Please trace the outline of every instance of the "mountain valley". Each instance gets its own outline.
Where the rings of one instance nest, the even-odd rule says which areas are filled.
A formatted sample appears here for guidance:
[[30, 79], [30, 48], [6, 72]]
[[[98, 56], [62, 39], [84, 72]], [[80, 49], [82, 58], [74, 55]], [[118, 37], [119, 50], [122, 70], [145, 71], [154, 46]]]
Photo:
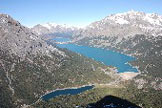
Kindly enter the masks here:
[[[123, 99], [128, 101], [134, 105], [133, 108], [161, 108], [162, 104], [161, 99], [162, 101], [162, 16], [154, 13], [150, 14], [134, 11], [129, 11], [122, 13], [114, 14], [110, 15], [99, 21], [92, 23], [84, 28], [72, 27], [65, 25], [61, 25], [53, 23], [39, 24], [31, 28], [26, 27], [22, 25], [7, 14], [0, 14], [0, 89], [0, 108], [77, 108], [97, 108], [96, 106], [106, 96], [113, 98], [118, 97], [120, 101]], [[136, 58], [136, 59], [127, 63], [138, 69], [138, 74], [129, 79], [124, 79], [121, 73], [116, 72], [116, 67], [106, 65], [96, 60], [64, 48], [57, 47], [57, 42], [52, 39], [56, 37], [70, 38], [67, 44], [73, 44], [81, 46], [86, 46], [108, 50], [108, 49], [116, 52]], [[61, 96], [45, 101], [40, 98], [41, 96], [54, 90], [75, 87], [79, 87], [85, 85], [94, 85], [93, 89], [84, 92], [76, 95], [69, 95]], [[109, 108], [113, 107], [114, 103], [110, 103]]]

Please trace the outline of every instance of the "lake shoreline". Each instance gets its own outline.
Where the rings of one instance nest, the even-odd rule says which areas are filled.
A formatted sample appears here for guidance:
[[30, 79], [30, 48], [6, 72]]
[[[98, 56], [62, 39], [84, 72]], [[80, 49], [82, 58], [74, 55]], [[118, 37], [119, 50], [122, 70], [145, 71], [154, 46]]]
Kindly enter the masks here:
[[[131, 61], [134, 61], [135, 59], [136, 58], [132, 57], [116, 52], [115, 52], [111, 50], [104, 49], [91, 47], [87, 46], [79, 46], [75, 44], [57, 44], [57, 46], [61, 48], [65, 48], [72, 51], [73, 52], [80, 54], [96, 61], [104, 64], [104, 65], [117, 67], [119, 73], [120, 72], [126, 72], [128, 71], [137, 72], [137, 69], [132, 67], [132, 66], [128, 64], [124, 64]], [[95, 52], [95, 56], [94, 54]]]
[[137, 73], [133, 72], [125, 72], [123, 73], [118, 73], [120, 77], [124, 80], [130, 80], [134, 78], [135, 77], [141, 73], [139, 73], [135, 72]]
[[[77, 89], [88, 86], [93, 86], [92, 90], [94, 87], [95, 89], [95, 84], [86, 84], [88, 85], [84, 85], [76, 87], [72, 87], [60, 88], [54, 90], [50, 90], [43, 94], [44, 95], [39, 96], [39, 97], [36, 101], [29, 105], [24, 104], [22, 107], [23, 108], [27, 108], [32, 105], [33, 105], [38, 102], [44, 100], [43, 97], [44, 96], [56, 91], [60, 90], [73, 89]], [[86, 89], [86, 91], [87, 91], [87, 90]], [[55, 98], [55, 97], [54, 96], [54, 98]]]
[[76, 87], [72, 87], [60, 88], [54, 90], [48, 91], [44, 94], [39, 97], [42, 99], [42, 97], [53, 92], [61, 90], [72, 89], [77, 89], [88, 86], [93, 86], [92, 90], [95, 86], [95, 84], [87, 84], [89, 85], [84, 85]]

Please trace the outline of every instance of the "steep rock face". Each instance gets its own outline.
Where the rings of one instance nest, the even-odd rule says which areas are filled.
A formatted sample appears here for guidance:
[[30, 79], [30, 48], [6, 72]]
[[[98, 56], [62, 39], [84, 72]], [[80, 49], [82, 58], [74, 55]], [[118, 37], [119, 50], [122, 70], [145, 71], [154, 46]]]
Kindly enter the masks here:
[[8, 15], [2, 14], [0, 14], [0, 39], [1, 37], [0, 44], [0, 48], [1, 50], [5, 50], [9, 52], [10, 54], [14, 54], [22, 58], [23, 58], [28, 54], [36, 55], [40, 53], [45, 55], [49, 54], [51, 50], [55, 50], [56, 53], [60, 53], [61, 55], [61, 52], [55, 48], [54, 48], [51, 46], [47, 45], [45, 41], [44, 41], [36, 35], [30, 31], [31, 30], [23, 26], [18, 22], [13, 19]]

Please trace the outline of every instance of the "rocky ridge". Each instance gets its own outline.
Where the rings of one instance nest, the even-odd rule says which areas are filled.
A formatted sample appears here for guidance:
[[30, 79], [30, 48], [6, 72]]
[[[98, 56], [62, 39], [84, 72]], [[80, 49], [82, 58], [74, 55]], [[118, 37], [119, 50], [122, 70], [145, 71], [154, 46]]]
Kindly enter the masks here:
[[0, 48], [1, 50], [5, 50], [9, 52], [10, 54], [14, 54], [20, 56], [18, 57], [24, 58], [27, 54], [36, 55], [40, 53], [46, 55], [50, 55], [50, 51], [55, 51], [57, 53], [63, 55], [61, 56], [65, 56], [63, 52], [59, 51], [58, 49], [53, 47], [49, 45], [37, 35], [30, 31], [30, 29], [21, 25], [19, 22], [13, 19], [8, 15], [4, 14], [0, 14], [0, 39], [1, 37], [0, 44]]
[[84, 36], [97, 37], [104, 36], [109, 37], [116, 37], [116, 36], [120, 38], [125, 38], [136, 35], [137, 34], [141, 34], [157, 36], [162, 34], [162, 16], [155, 13], [148, 14], [143, 12], [133, 11], [134, 10], [123, 13], [113, 14], [112, 14], [99, 21], [94, 22], [87, 26], [85, 30], [84, 29], [80, 35]]

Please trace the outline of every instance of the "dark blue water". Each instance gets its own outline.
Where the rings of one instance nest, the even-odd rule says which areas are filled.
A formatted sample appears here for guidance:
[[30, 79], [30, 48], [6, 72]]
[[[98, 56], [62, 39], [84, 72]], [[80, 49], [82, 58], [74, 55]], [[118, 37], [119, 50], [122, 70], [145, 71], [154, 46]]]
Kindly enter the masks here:
[[[79, 53], [90, 58], [92, 58], [97, 61], [104, 63], [106, 65], [110, 65], [116, 67], [117, 67], [119, 73], [120, 72], [138, 72], [136, 68], [134, 68], [128, 64], [126, 64], [127, 62], [135, 60], [135, 58], [116, 52], [115, 52], [111, 50], [104, 49], [91, 47], [87, 46], [81, 46], [74, 44], [58, 44], [56, 45], [62, 48], [66, 48], [74, 52]], [[53, 39], [59, 42], [63, 42], [68, 41], [70, 40], [66, 38], [55, 38], [57, 39]]]
[[57, 90], [47, 94], [43, 96], [42, 95], [42, 99], [46, 101], [57, 96], [64, 95], [75, 95], [88, 90], [92, 89], [94, 86], [93, 85], [91, 86], [87, 86], [78, 88], [70, 89]]

